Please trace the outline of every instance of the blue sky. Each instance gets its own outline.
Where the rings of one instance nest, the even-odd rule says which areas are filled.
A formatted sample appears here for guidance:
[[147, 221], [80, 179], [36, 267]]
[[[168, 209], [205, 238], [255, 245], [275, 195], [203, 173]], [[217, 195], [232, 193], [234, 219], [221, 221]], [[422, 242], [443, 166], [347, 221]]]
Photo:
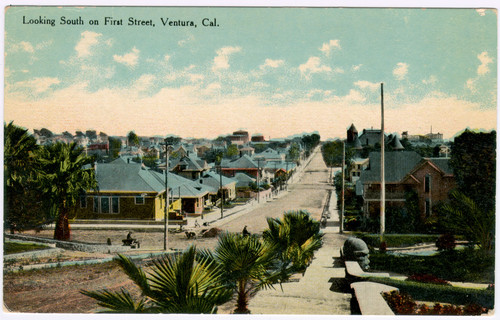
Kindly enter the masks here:
[[[102, 7], [98, 8], [14, 7], [7, 9], [5, 19], [5, 96], [4, 119], [31, 129], [45, 127], [57, 132], [93, 129], [113, 135], [125, 135], [130, 129], [141, 135], [163, 135], [171, 133], [186, 137], [215, 137], [241, 128], [273, 138], [304, 132], [318, 131], [323, 138], [343, 136], [352, 122], [359, 129], [380, 126], [380, 82], [384, 83], [387, 131], [414, 134], [441, 132], [448, 138], [466, 127], [496, 129], [497, 85], [497, 12], [492, 10], [456, 9], [274, 8], [192, 8]], [[161, 19], [193, 21], [198, 27], [163, 26]], [[152, 21], [156, 26], [126, 26], [129, 17]], [[56, 26], [23, 24], [25, 20], [56, 19]], [[61, 16], [71, 19], [81, 17], [85, 25], [59, 25]], [[123, 26], [104, 25], [105, 16], [123, 20]], [[203, 18], [216, 19], [217, 27], [202, 27]], [[91, 19], [99, 20], [99, 26], [89, 25]]]

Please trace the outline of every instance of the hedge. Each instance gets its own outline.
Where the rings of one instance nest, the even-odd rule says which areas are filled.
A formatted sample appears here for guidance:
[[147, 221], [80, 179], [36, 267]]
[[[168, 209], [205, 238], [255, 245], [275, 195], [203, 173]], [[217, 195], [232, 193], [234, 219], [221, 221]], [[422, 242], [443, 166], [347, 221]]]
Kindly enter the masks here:
[[[388, 247], [401, 247], [410, 246], [421, 243], [435, 243], [440, 235], [416, 234], [384, 234], [384, 240]], [[378, 248], [380, 245], [380, 234], [364, 234], [359, 236], [367, 245], [373, 247]]]
[[396, 287], [402, 292], [409, 294], [413, 299], [418, 300], [464, 305], [474, 303], [478, 304], [489, 309], [494, 309], [494, 290], [486, 289], [480, 289], [466, 288], [451, 286], [446, 286], [434, 284], [424, 283], [386, 278], [374, 277], [368, 279], [369, 281], [376, 282]]

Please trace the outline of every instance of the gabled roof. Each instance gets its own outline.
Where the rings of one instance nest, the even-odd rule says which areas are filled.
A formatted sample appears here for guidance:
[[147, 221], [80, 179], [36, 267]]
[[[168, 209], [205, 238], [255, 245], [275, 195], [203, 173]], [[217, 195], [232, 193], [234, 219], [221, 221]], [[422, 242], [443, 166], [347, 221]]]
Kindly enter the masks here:
[[[423, 158], [414, 151], [399, 151], [397, 152], [385, 152], [384, 156], [385, 158], [385, 183], [393, 183], [401, 181], [421, 160]], [[371, 152], [369, 155], [369, 168], [361, 172], [360, 180], [364, 183], [380, 183], [381, 179], [380, 169], [381, 169], [380, 163], [381, 157], [380, 152]]]
[[171, 168], [174, 169], [179, 165], [183, 164], [187, 167], [182, 171], [202, 171], [208, 169], [208, 168], [207, 164], [205, 160], [202, 160], [194, 156], [185, 156], [178, 159], [174, 159], [176, 160], [171, 164]]
[[257, 168], [259, 167], [255, 161], [251, 159], [248, 155], [247, 156], [246, 154], [241, 157], [237, 159], [230, 161], [223, 161], [221, 165], [222, 165], [223, 168]]
[[[198, 198], [203, 196], [212, 190], [196, 182], [170, 172], [168, 174], [168, 188], [172, 191], [174, 198], [179, 196], [179, 191], [182, 198]], [[165, 176], [164, 172], [151, 171], [156, 180], [160, 183], [165, 184]]]
[[429, 162], [430, 161], [434, 164], [447, 175], [454, 175], [453, 170], [449, 165], [450, 158], [429, 158]]
[[235, 174], [234, 179], [237, 180], [236, 187], [245, 187], [249, 185], [251, 183], [256, 181], [256, 179], [251, 177], [244, 173], [240, 172], [239, 172]]
[[[203, 176], [199, 179], [195, 181], [199, 183], [202, 185], [211, 189], [212, 193], [218, 191], [220, 187], [220, 183], [221, 177], [220, 175], [214, 172], [207, 172], [203, 174]], [[237, 181], [233, 179], [228, 178], [224, 176], [222, 176], [222, 187], [225, 187], [230, 185], [231, 184], [236, 184]]]
[[97, 164], [96, 169], [96, 178], [100, 192], [111, 191], [147, 192], [155, 192], [159, 193], [164, 192], [165, 189], [164, 184], [160, 183], [152, 174], [152, 171], [142, 166], [141, 164], [133, 163], [128, 164], [121, 161], [115, 161], [113, 163], [101, 164]]

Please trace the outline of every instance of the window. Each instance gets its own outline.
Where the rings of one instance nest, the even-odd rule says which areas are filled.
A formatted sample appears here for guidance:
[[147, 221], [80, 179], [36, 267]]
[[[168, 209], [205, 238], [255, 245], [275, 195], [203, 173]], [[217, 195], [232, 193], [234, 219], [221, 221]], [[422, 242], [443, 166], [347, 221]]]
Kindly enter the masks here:
[[80, 208], [87, 208], [87, 205], [86, 196], [80, 196]]
[[99, 199], [98, 197], [94, 197], [93, 200], [93, 210], [95, 213], [99, 212]]
[[145, 198], [142, 196], [139, 196], [135, 197], [135, 204], [138, 205], [143, 205], [145, 202]]
[[119, 197], [112, 197], [112, 213], [119, 213]]
[[429, 191], [430, 193], [431, 187], [431, 177], [428, 173], [425, 177], [424, 188], [424, 192], [428, 193]]
[[108, 197], [101, 197], [101, 213], [110, 213], [110, 198]]

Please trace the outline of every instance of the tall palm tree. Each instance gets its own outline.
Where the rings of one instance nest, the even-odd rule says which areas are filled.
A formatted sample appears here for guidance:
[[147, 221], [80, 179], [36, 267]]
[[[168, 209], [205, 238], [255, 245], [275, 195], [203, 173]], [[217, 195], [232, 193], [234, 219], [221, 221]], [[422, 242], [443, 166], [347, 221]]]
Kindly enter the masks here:
[[298, 272], [304, 272], [314, 257], [314, 252], [322, 246], [322, 239], [323, 235], [320, 230], [320, 225], [319, 221], [314, 220], [307, 211], [300, 210], [298, 211], [289, 211], [284, 214], [283, 219], [277, 218], [267, 218], [268, 228], [263, 233], [264, 240], [275, 247], [279, 259], [284, 263], [288, 262], [292, 263], [292, 270]]
[[44, 224], [49, 222], [50, 218], [43, 209], [41, 203], [41, 196], [39, 191], [35, 173], [36, 155], [39, 148], [34, 137], [30, 135], [26, 129], [16, 126], [11, 122], [7, 125], [4, 124], [4, 211], [4, 220], [6, 227], [10, 228], [11, 232], [20, 231]]
[[264, 242], [255, 235], [243, 236], [245, 235], [234, 233], [223, 233], [219, 237], [217, 246], [213, 252], [206, 250], [201, 252], [205, 256], [216, 263], [223, 271], [223, 279], [227, 286], [236, 292], [237, 298], [235, 313], [251, 313], [248, 309], [249, 299], [261, 289], [271, 287], [275, 284], [290, 276], [286, 274], [286, 270], [279, 265], [274, 258], [274, 248]]
[[99, 305], [108, 309], [103, 312], [128, 313], [216, 313], [218, 306], [230, 300], [233, 292], [221, 283], [222, 270], [207, 258], [198, 255], [195, 247], [190, 247], [184, 253], [171, 256], [165, 256], [153, 261], [152, 271], [147, 275], [142, 269], [138, 267], [127, 257], [120, 254], [117, 260], [124, 271], [141, 290], [142, 296], [137, 302], [128, 291], [122, 288], [120, 292], [112, 292], [106, 289], [98, 291], [80, 291], [84, 294], [97, 300]]
[[56, 213], [57, 220], [54, 235], [54, 239], [63, 240], [70, 240], [70, 231], [68, 219], [69, 210], [77, 204], [80, 196], [90, 189], [97, 189], [97, 183], [95, 177], [95, 171], [91, 165], [93, 161], [92, 158], [83, 154], [81, 148], [77, 147], [76, 143], [67, 144], [63, 143], [58, 143], [44, 147], [40, 151], [39, 166], [39, 178], [42, 184], [42, 189], [53, 209]]

